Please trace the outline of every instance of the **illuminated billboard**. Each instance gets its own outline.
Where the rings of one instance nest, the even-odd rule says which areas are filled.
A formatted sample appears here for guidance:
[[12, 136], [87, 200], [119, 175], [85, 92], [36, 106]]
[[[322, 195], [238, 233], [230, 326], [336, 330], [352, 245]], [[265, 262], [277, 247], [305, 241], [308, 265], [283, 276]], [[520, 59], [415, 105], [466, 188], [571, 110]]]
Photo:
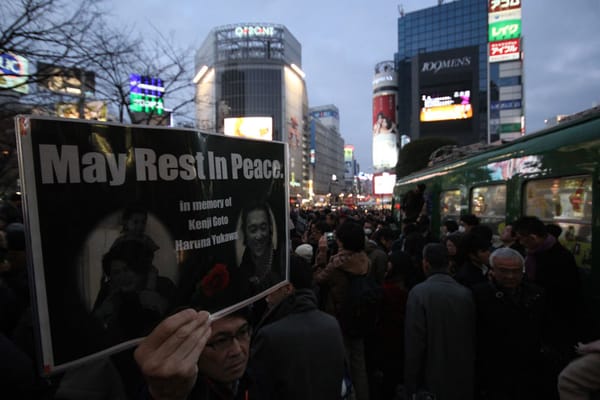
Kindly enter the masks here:
[[394, 174], [382, 173], [384, 174], [373, 174], [373, 194], [378, 195], [388, 195], [393, 193], [393, 189], [396, 181], [396, 175]]
[[502, 21], [511, 20], [522, 20], [522, 14], [521, 9], [516, 9], [512, 10], [499, 12], [488, 13], [488, 23], [491, 24]]
[[354, 146], [352, 145], [345, 145], [344, 148], [344, 161], [352, 161], [354, 158]]
[[389, 133], [397, 131], [396, 124], [396, 94], [383, 93], [385, 94], [378, 95], [373, 98], [373, 134], [376, 135], [382, 133]]
[[397, 140], [396, 107], [396, 93], [384, 93], [376, 95], [373, 99], [373, 132], [373, 166], [377, 169], [381, 169], [394, 168], [397, 162], [398, 151]]
[[488, 10], [490, 13], [495, 12], [511, 10], [517, 9], [521, 8], [521, 0], [488, 0]]
[[489, 23], [489, 42], [493, 42], [498, 41], [519, 38], [521, 35], [521, 19], [513, 19], [511, 20], [504, 20], [496, 22]]
[[511, 39], [507, 40], [489, 43], [489, 63], [496, 62], [514, 60], [520, 60], [520, 39]]
[[271, 117], [237, 117], [233, 118], [224, 118], [224, 134], [228, 136], [233, 136], [257, 139], [266, 140], [273, 140], [273, 123]]
[[465, 119], [473, 118], [473, 110], [471, 102], [471, 92], [468, 88], [463, 90], [455, 90], [450, 92], [442, 91], [425, 91], [421, 93], [421, 99], [420, 122], [426, 122], [443, 121]]
[[161, 79], [135, 74], [130, 74], [130, 103], [129, 107], [132, 112], [149, 113], [161, 115], [164, 111], [164, 102], [163, 97], [165, 92], [164, 83]]
[[[84, 119], [90, 120], [107, 121], [107, 106], [105, 102], [101, 101], [90, 101], [83, 104]], [[67, 118], [80, 118], [79, 111], [79, 103], [57, 103], [56, 108], [57, 106], [56, 112], [58, 117]]]
[[352, 180], [354, 173], [354, 146], [352, 145], [344, 145], [344, 162], [345, 166], [344, 179], [347, 180]]
[[372, 83], [373, 91], [380, 89], [386, 88], [397, 89], [397, 75], [394, 68], [394, 61], [384, 61], [377, 64], [375, 68], [375, 74]]
[[271, 26], [236, 26], [235, 29], [235, 35], [238, 37], [244, 37], [265, 36], [274, 36], [275, 32], [275, 27]]
[[0, 53], [0, 88], [11, 89], [17, 92], [25, 94], [29, 92], [29, 86], [26, 84], [28, 72], [28, 60], [25, 58], [9, 52]]
[[467, 144], [479, 140], [479, 111], [481, 107], [478, 88], [479, 82], [479, 50], [476, 45], [460, 48], [428, 53], [422, 53], [418, 55], [418, 85], [412, 105], [413, 115], [418, 115], [419, 137], [443, 137], [455, 140], [460, 144]]
[[76, 68], [71, 68], [59, 66], [38, 62], [37, 65], [37, 73], [40, 78], [39, 86], [52, 92], [61, 93], [77, 96], [88, 95], [93, 95], [95, 91], [95, 73], [90, 71], [86, 71]]

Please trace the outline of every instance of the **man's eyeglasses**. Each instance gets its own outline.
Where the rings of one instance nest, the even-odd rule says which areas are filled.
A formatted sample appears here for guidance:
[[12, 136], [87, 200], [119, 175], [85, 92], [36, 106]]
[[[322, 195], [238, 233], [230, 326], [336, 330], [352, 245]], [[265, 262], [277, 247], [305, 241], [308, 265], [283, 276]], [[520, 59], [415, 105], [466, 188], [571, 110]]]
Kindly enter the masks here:
[[233, 344], [233, 340], [236, 339], [240, 343], [246, 343], [250, 338], [252, 330], [250, 325], [246, 323], [239, 328], [234, 334], [224, 333], [219, 333], [215, 339], [207, 343], [206, 345], [216, 351], [223, 351], [229, 348]]

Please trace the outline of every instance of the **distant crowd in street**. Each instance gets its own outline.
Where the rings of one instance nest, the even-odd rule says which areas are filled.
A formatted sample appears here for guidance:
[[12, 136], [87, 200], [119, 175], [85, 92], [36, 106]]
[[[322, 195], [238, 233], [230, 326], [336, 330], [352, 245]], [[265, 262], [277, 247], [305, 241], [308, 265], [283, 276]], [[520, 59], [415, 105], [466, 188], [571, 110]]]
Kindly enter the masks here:
[[[289, 279], [262, 300], [214, 320], [209, 309], [181, 309], [163, 319], [133, 351], [114, 355], [49, 378], [40, 378], [36, 371], [23, 228], [18, 197], [0, 207], [0, 249], [3, 255], [0, 265], [0, 366], [4, 393], [15, 399], [191, 399], [299, 399], [399, 400], [403, 399], [470, 400], [590, 399], [600, 391], [600, 334], [587, 329], [582, 307], [581, 284], [573, 255], [554, 237], [556, 226], [548, 226], [536, 217], [524, 216], [506, 224], [498, 236], [475, 215], [462, 215], [459, 220], [444, 220], [439, 232], [433, 232], [422, 202], [422, 188], [417, 188], [404, 206], [403, 221], [395, 221], [388, 210], [292, 210], [290, 214]], [[95, 310], [108, 327], [113, 319], [103, 305], [111, 297], [108, 285]], [[169, 291], [156, 289], [154, 309], [173, 296]], [[153, 242], [139, 233], [135, 239], [152, 253]]]

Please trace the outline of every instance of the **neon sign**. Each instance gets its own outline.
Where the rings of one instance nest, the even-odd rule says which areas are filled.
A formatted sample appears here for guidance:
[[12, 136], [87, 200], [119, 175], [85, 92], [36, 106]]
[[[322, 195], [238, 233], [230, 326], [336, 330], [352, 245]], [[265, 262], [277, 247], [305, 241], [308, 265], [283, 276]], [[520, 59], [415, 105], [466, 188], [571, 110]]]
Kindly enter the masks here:
[[506, 20], [489, 24], [489, 42], [519, 38], [521, 35], [521, 20]]
[[264, 26], [246, 26], [242, 27], [235, 27], [235, 35], [239, 37], [265, 36], [274, 36], [274, 27]]
[[158, 115], [162, 115], [164, 111], [164, 105], [163, 96], [165, 91], [163, 81], [158, 78], [153, 78], [136, 74], [130, 74], [130, 102], [129, 109], [134, 112], [155, 113]]

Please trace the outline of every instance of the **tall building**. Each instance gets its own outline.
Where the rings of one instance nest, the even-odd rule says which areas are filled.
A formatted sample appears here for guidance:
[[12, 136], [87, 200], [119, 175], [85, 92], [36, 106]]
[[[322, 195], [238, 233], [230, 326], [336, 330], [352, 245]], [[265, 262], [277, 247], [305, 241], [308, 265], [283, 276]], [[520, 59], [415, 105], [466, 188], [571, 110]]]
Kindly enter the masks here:
[[523, 135], [525, 132], [523, 74], [521, 25], [521, 0], [513, 0], [509, 2], [490, 1], [488, 18], [489, 26], [489, 51], [488, 56], [490, 76], [489, 105], [489, 135], [490, 141], [503, 140], [511, 140]]
[[309, 191], [308, 140], [308, 104], [304, 74], [301, 68], [301, 45], [285, 26], [267, 23], [242, 23], [215, 27], [208, 35], [195, 56], [196, 112], [197, 125], [200, 129], [234, 135], [283, 141], [289, 143], [289, 169], [290, 197], [307, 196]]
[[395, 55], [396, 71], [398, 75], [398, 131], [415, 139], [434, 136], [452, 138], [462, 145], [480, 142], [491, 142], [501, 139], [510, 139], [523, 132], [522, 85], [522, 66], [520, 44], [520, 0], [503, 1], [485, 0], [459, 0], [400, 15], [398, 22], [398, 51]]
[[344, 141], [339, 132], [339, 112], [337, 107], [333, 105], [327, 105], [325, 106], [313, 107], [309, 109], [310, 117], [310, 156], [312, 191], [310, 196], [330, 194], [335, 197], [344, 191], [345, 168], [344, 155]]

